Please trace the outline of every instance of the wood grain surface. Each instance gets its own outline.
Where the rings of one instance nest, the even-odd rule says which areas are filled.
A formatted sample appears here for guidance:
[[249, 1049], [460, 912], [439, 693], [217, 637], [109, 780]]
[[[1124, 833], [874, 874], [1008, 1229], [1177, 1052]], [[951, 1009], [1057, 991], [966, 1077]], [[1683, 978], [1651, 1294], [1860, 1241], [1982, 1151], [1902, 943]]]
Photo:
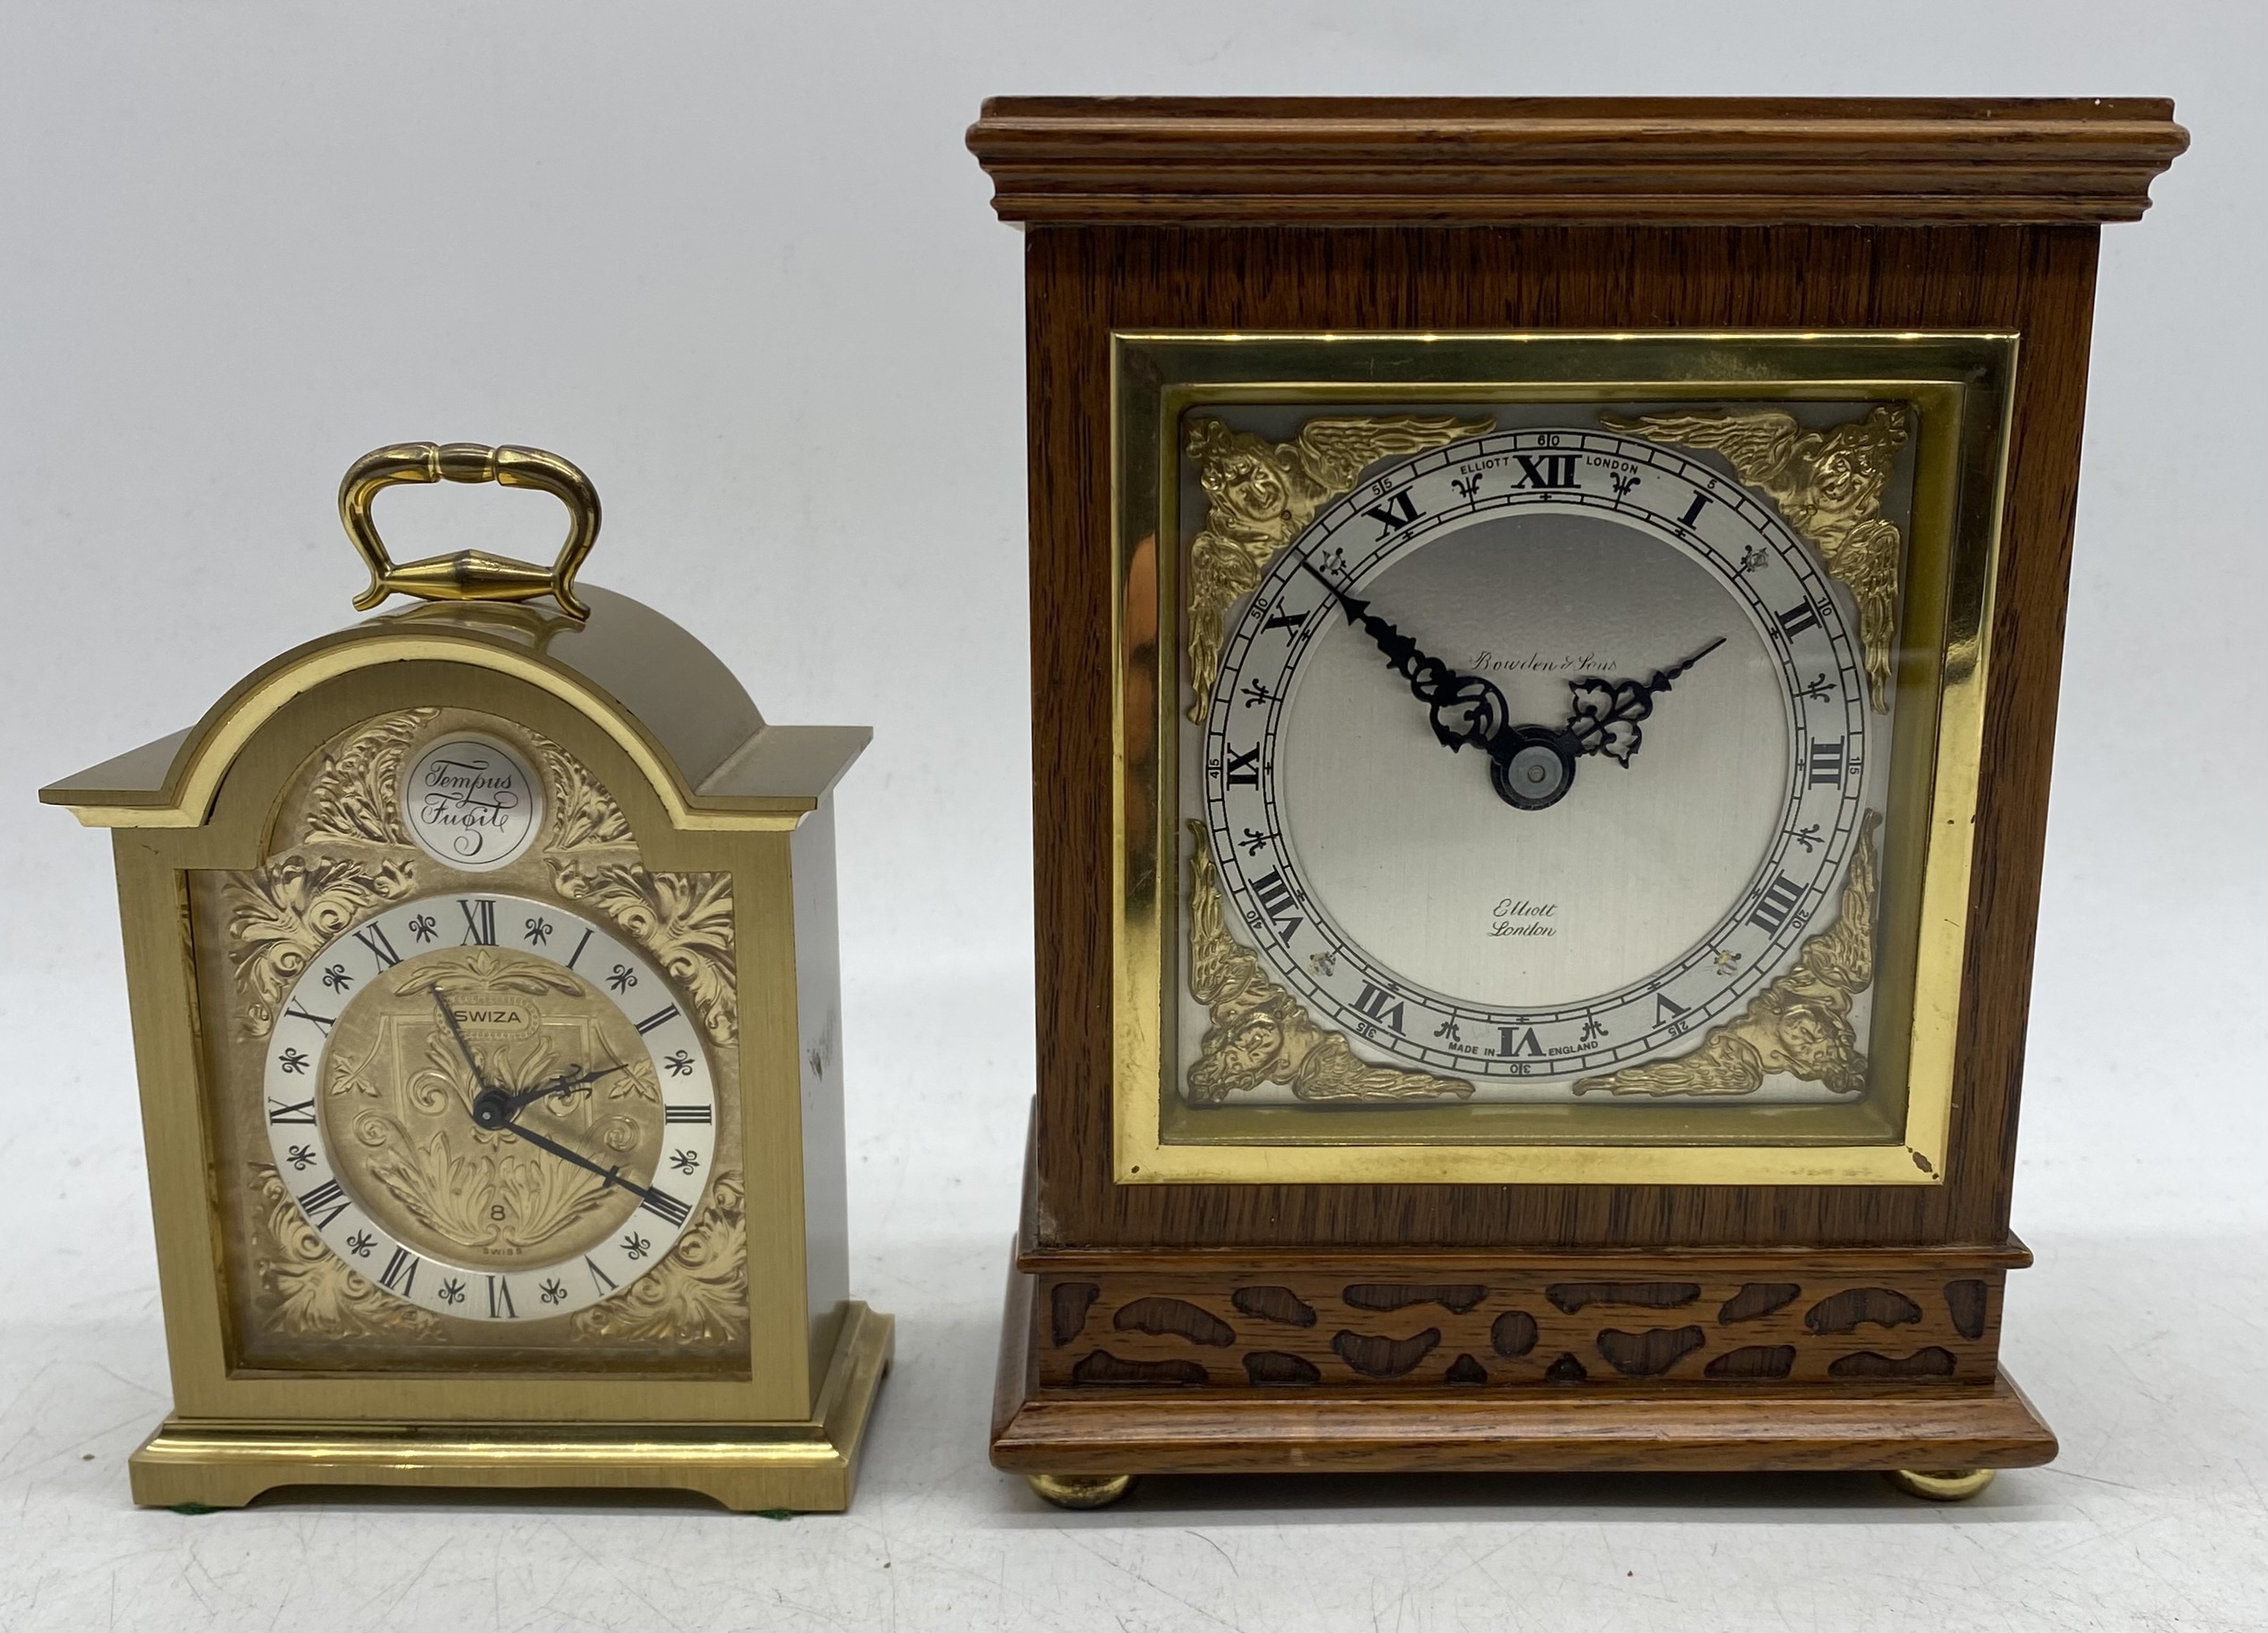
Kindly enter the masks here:
[[[1035, 1183], [1027, 1217], [1028, 1247], [1623, 1247], [1767, 1244], [1996, 1247], [2005, 1241], [2078, 467], [2096, 246], [2094, 227], [1035, 227], [1027, 235], [1038, 1061]], [[1951, 1154], [1942, 1187], [1117, 1186], [1111, 1178], [1111, 741], [1108, 642], [1110, 516], [1108, 335], [1113, 328], [2005, 328], [2021, 331], [2001, 560], [1995, 596], [1964, 1001], [1958, 1033]]]
[[1044, 1388], [1032, 1372], [1033, 1276], [1011, 1271], [989, 1449], [995, 1466], [1015, 1473], [1081, 1474], [1583, 1470], [1798, 1470], [2030, 1467], [2053, 1460], [2057, 1440], [2005, 1372], [1978, 1383], [1838, 1382], [1830, 1386], [1760, 1385], [1741, 1387], [1485, 1390], [1449, 1384], [1425, 1389]]
[[2148, 207], [2148, 184], [2187, 144], [2169, 102], [2151, 99], [1373, 99], [1002, 98], [989, 99], [967, 140], [996, 183], [995, 208], [1005, 220], [1031, 223], [1483, 223], [1529, 222], [2021, 224], [2134, 220]]
[[[1997, 1365], [2001, 1286], [2029, 1257], [2007, 1225], [2083, 412], [2099, 223], [2139, 216], [2152, 177], [2187, 144], [2163, 101], [1014, 99], [989, 102], [969, 143], [998, 184], [1000, 214], [1026, 224], [1039, 1082], [1017, 1266], [1009, 1275], [992, 1449], [1001, 1467], [1055, 1474], [1316, 1468], [1759, 1468], [2021, 1466], [2052, 1458], [2055, 1440]], [[2014, 330], [2018, 335], [1948, 1165], [1940, 1187], [1118, 1185], [1113, 1181], [1110, 334], [1115, 330]]]
[[1989, 1383], [1996, 1372], [2003, 1270], [1938, 1269], [1881, 1263], [1834, 1275], [1809, 1264], [1729, 1262], [1703, 1273], [1657, 1258], [1641, 1269], [1572, 1261], [1469, 1270], [1472, 1280], [1440, 1280], [1415, 1265], [1374, 1280], [1351, 1280], [1333, 1261], [1317, 1254], [1298, 1269], [1256, 1274], [1176, 1272], [1042, 1277], [1033, 1377], [1041, 1387], [1079, 1387], [1097, 1380], [1140, 1382], [1126, 1367], [1173, 1369], [1153, 1379], [1219, 1388], [1383, 1384], [1425, 1389], [1454, 1383], [1500, 1390], [1554, 1387], [1561, 1380], [1615, 1387], [1633, 1379], [1705, 1388], [1880, 1377]]

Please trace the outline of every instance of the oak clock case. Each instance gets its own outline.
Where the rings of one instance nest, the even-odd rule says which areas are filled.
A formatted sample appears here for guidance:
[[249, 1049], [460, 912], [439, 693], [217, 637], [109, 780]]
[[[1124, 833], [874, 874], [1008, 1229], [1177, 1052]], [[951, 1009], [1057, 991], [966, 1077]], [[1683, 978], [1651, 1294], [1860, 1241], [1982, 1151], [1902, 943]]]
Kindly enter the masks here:
[[[598, 530], [598, 499], [574, 466], [536, 450], [423, 444], [378, 450], [347, 474], [340, 514], [372, 571], [365, 607], [396, 592], [432, 599], [298, 647], [249, 677], [188, 732], [42, 791], [115, 835], [176, 1411], [131, 1464], [137, 1501], [232, 1504], [287, 1483], [679, 1486], [740, 1507], [839, 1508], [848, 1504], [860, 1435], [890, 1350], [890, 1322], [849, 1297], [843, 1215], [831, 787], [866, 741], [865, 730], [769, 725], [714, 656], [658, 613], [574, 579]], [[370, 513], [383, 488], [438, 480], [503, 482], [557, 494], [572, 524], [560, 561], [547, 568], [474, 554], [396, 566]]]
[[1999, 1364], [2003, 1288], [2031, 1256], [2010, 1229], [2019, 1097], [2100, 223], [2134, 220], [2186, 136], [2158, 99], [999, 98], [968, 133], [1002, 217], [1026, 233], [1038, 1032], [1035, 1114], [992, 1414], [991, 1457], [1060, 1504], [1111, 1502], [1144, 1473], [1845, 1469], [1883, 1471], [1912, 1494], [1950, 1500], [2056, 1454], [2055, 1438]]

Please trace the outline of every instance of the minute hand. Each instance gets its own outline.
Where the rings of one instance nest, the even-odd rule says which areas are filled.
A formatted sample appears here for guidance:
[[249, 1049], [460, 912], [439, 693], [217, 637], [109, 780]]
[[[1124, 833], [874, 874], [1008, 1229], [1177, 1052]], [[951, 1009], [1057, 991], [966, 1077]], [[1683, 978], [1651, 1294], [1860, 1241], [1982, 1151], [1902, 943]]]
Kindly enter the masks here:
[[1406, 680], [1418, 699], [1428, 706], [1432, 728], [1439, 741], [1454, 752], [1469, 745], [1488, 751], [1509, 722], [1508, 707], [1501, 692], [1484, 678], [1462, 673], [1425, 652], [1393, 624], [1370, 612], [1368, 601], [1348, 595], [1303, 557], [1300, 563], [1336, 599], [1351, 625], [1360, 625], [1385, 655], [1389, 667]]
[[1650, 716], [1655, 696], [1670, 689], [1673, 681], [1723, 644], [1724, 637], [1720, 636], [1672, 667], [1655, 671], [1646, 681], [1583, 675], [1570, 681], [1571, 708], [1566, 727], [1575, 754], [1602, 754], [1626, 768], [1644, 740], [1639, 723]]
[[651, 1199], [652, 1194], [647, 1188], [621, 1178], [619, 1168], [603, 1167], [591, 1159], [530, 1129], [517, 1122], [506, 1118], [499, 1126], [529, 1143], [602, 1178], [608, 1185], [621, 1188], [642, 1200]]
[[495, 1089], [482, 1072], [454, 1011], [437, 983], [431, 990], [446, 1027], [470, 1070], [478, 1092], [486, 1092]]

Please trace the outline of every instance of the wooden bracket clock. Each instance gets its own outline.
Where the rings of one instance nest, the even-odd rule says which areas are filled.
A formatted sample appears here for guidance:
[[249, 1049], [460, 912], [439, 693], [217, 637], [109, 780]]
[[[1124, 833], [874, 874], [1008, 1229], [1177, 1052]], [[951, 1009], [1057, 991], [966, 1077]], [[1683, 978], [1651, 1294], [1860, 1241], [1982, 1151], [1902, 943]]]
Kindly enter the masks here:
[[999, 100], [968, 137], [1027, 241], [1038, 1014], [1038, 1099], [993, 1417], [992, 1459], [1059, 1504], [1107, 1503], [1147, 1471], [1876, 1468], [1919, 1495], [1953, 1498], [2055, 1453], [2054, 1438], [1999, 1363], [2003, 1280], [2030, 1257], [2010, 1231], [2011, 1177], [2100, 223], [2135, 218], [2186, 137], [2162, 100]]
[[[869, 740], [866, 729], [770, 725], [720, 661], [680, 627], [634, 600], [574, 583], [600, 523], [597, 495], [574, 465], [534, 449], [417, 443], [376, 451], [348, 472], [339, 511], [372, 573], [363, 610], [399, 592], [427, 600], [295, 647], [249, 675], [189, 729], [41, 791], [114, 837], [175, 1411], [130, 1462], [137, 1503], [226, 1506], [293, 1484], [686, 1488], [741, 1509], [843, 1509], [892, 1342], [892, 1321], [848, 1297], [832, 787]], [[372, 520], [372, 500], [388, 485], [444, 479], [542, 489], [564, 501], [572, 523], [558, 563], [539, 567], [475, 552], [396, 566]]]

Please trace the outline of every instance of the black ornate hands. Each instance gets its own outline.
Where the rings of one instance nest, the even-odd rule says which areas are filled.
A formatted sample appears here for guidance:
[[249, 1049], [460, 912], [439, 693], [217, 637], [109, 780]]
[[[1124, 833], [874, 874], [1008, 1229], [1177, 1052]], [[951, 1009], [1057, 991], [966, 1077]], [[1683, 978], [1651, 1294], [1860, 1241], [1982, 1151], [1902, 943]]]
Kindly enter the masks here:
[[1484, 750], [1491, 762], [1491, 783], [1498, 796], [1518, 809], [1539, 810], [1559, 801], [1572, 785], [1578, 758], [1601, 754], [1626, 768], [1644, 739], [1638, 723], [1650, 717], [1654, 698], [1724, 641], [1721, 636], [1677, 664], [1640, 680], [1583, 676], [1571, 681], [1571, 711], [1564, 727], [1513, 723], [1502, 692], [1485, 678], [1464, 673], [1426, 653], [1392, 623], [1369, 611], [1369, 602], [1349, 595], [1303, 556], [1300, 563], [1336, 600], [1351, 625], [1362, 626], [1419, 701], [1427, 705], [1433, 733], [1452, 752], [1469, 745]]
[[1440, 741], [1454, 752], [1470, 744], [1490, 753], [1491, 745], [1509, 725], [1508, 705], [1498, 688], [1483, 677], [1463, 673], [1419, 649], [1415, 641], [1369, 611], [1369, 602], [1348, 595], [1303, 556], [1300, 563], [1337, 600], [1351, 625], [1361, 625], [1385, 655], [1389, 666], [1408, 681], [1414, 695], [1429, 708], [1432, 730]]
[[497, 1109], [493, 1103], [475, 1103], [475, 1122], [483, 1128], [506, 1130], [525, 1141], [577, 1166], [600, 1176], [607, 1185], [622, 1189], [643, 1201], [654, 1200], [654, 1194], [650, 1188], [622, 1178], [619, 1166], [604, 1166], [512, 1120], [508, 1114]]
[[477, 1089], [470, 1111], [475, 1125], [484, 1129], [509, 1132], [536, 1147], [600, 1177], [607, 1185], [621, 1188], [645, 1202], [653, 1196], [649, 1188], [622, 1178], [619, 1167], [604, 1166], [516, 1122], [515, 1114], [530, 1102], [543, 1096], [565, 1092], [627, 1067], [620, 1064], [588, 1072], [577, 1066], [529, 1090], [513, 1092], [487, 1080], [456, 1016], [438, 983], [431, 989], [446, 1027], [472, 1072]]
[[482, 1094], [502, 1092], [498, 1085], [491, 1085], [483, 1074], [455, 1013], [437, 982], [430, 989], [446, 1027], [466, 1061], [478, 1091]]
[[1651, 715], [1654, 696], [1671, 689], [1671, 683], [1724, 643], [1719, 636], [1679, 663], [1665, 670], [1656, 670], [1646, 681], [1583, 675], [1569, 682], [1572, 696], [1566, 731], [1578, 741], [1580, 754], [1600, 754], [1627, 768], [1631, 758], [1642, 745], [1643, 734], [1638, 724]]

